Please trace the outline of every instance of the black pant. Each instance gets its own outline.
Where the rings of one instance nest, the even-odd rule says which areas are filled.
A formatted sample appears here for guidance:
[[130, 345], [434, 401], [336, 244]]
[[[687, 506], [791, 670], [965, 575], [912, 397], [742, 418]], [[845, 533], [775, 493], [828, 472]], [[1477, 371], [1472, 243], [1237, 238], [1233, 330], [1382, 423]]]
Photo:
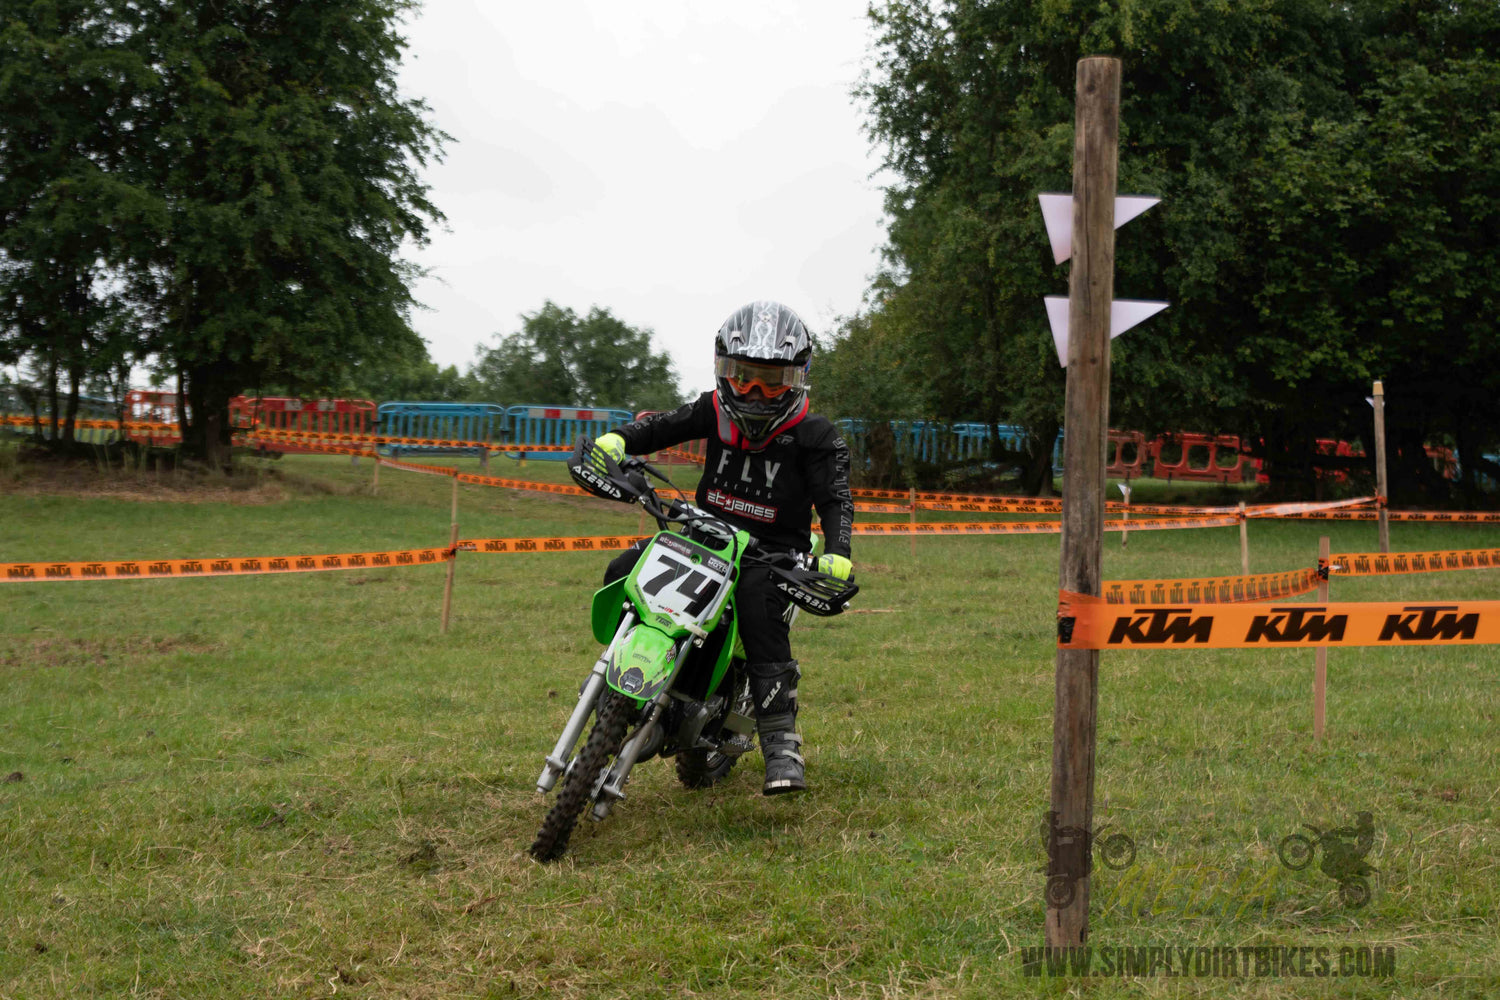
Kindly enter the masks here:
[[[738, 618], [739, 633], [749, 663], [785, 662], [792, 659], [787, 618], [789, 599], [771, 583], [769, 568], [763, 566], [741, 563], [740, 578], [734, 599]], [[640, 541], [609, 562], [603, 582], [608, 584], [628, 574], [639, 559], [648, 541]]]

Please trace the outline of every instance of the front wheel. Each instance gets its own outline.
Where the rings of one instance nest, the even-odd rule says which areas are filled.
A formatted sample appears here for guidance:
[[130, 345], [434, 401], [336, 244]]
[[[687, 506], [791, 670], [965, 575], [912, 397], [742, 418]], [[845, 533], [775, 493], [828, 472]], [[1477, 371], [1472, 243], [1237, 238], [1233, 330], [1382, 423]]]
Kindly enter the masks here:
[[1285, 836], [1278, 846], [1277, 853], [1283, 865], [1293, 871], [1300, 871], [1306, 868], [1312, 860], [1315, 852], [1314, 842], [1306, 836], [1298, 833]]
[[537, 861], [548, 862], [560, 858], [565, 852], [572, 832], [582, 811], [592, 796], [596, 786], [609, 765], [611, 758], [618, 754], [635, 709], [634, 702], [608, 688], [600, 699], [596, 721], [584, 747], [565, 775], [555, 801], [530, 848], [530, 853]]
[[735, 763], [736, 758], [713, 749], [694, 749], [680, 752], [676, 758], [676, 769], [679, 780], [687, 789], [702, 789], [712, 787], [727, 776]]

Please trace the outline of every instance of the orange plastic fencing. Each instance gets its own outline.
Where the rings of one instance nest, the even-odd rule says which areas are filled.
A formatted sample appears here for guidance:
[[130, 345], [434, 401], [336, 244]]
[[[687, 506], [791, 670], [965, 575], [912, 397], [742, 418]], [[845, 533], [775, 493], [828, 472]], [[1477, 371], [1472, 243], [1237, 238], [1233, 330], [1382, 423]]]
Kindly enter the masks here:
[[[1151, 444], [1152, 474], [1155, 478], [1224, 483], [1245, 481], [1256, 474], [1255, 467], [1242, 451], [1239, 437], [1230, 435], [1213, 436], [1183, 432], [1175, 434], [1158, 436]], [[1175, 461], [1164, 458], [1162, 453], [1173, 445], [1180, 445], [1180, 452]]]
[[138, 443], [156, 447], [173, 447], [181, 443], [181, 436], [177, 426], [179, 422], [178, 397], [176, 391], [148, 390], [128, 390], [125, 400], [125, 418], [127, 424], [158, 425], [147, 428], [143, 427], [127, 428], [129, 439]]
[[1108, 453], [1109, 459], [1106, 471], [1107, 476], [1119, 478], [1132, 479], [1139, 478], [1143, 475], [1148, 449], [1144, 434], [1136, 431], [1123, 431], [1109, 430], [1108, 435]]
[[[375, 425], [376, 405], [373, 401], [361, 399], [305, 399], [289, 397], [253, 397], [239, 396], [230, 401], [231, 423], [237, 428], [282, 432], [299, 431], [318, 434], [359, 435], [371, 433]], [[280, 452], [310, 453], [319, 450], [292, 443], [282, 443], [273, 450]]]

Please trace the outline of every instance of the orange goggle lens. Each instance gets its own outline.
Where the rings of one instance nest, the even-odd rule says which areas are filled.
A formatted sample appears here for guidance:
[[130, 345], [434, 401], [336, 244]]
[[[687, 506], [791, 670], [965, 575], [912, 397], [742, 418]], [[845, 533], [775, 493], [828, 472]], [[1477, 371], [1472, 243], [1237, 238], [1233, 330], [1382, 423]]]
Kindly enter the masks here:
[[759, 364], [728, 357], [719, 357], [716, 362], [716, 374], [725, 379], [737, 393], [745, 393], [758, 386], [767, 398], [775, 398], [793, 389], [806, 386], [806, 370], [804, 366]]

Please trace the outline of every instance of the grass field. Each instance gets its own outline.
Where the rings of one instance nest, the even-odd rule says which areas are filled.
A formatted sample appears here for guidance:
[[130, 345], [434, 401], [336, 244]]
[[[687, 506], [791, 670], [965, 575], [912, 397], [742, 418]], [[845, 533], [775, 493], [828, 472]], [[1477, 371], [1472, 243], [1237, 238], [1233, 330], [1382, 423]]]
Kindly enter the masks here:
[[[1327, 741], [1311, 742], [1311, 651], [1108, 652], [1100, 669], [1097, 822], [1134, 838], [1138, 860], [1124, 872], [1096, 869], [1091, 936], [1098, 947], [1306, 946], [1338, 948], [1394, 947], [1395, 977], [1030, 979], [1020, 973], [1021, 949], [1041, 944], [1043, 865], [1038, 826], [1048, 806], [1057, 546], [1056, 536], [904, 539], [856, 539], [857, 611], [796, 626], [811, 791], [802, 797], [762, 799], [755, 753], [714, 791], [686, 792], [659, 761], [643, 764], [608, 822], [581, 827], [564, 862], [539, 867], [524, 852], [545, 810], [532, 784], [596, 653], [585, 615], [604, 555], [467, 555], [459, 559], [451, 632], [439, 635], [442, 567], [202, 580], [0, 585], [0, 899], [0, 997], [501, 997], [1492, 996], [1500, 994], [1500, 770], [1495, 647], [1332, 651]], [[48, 487], [11, 455], [0, 462], [0, 561], [159, 558], [376, 551], [447, 543], [450, 482], [386, 469], [371, 496], [369, 462], [291, 455], [245, 486], [204, 489], [146, 475], [103, 475]], [[463, 537], [635, 533], [637, 514], [601, 501], [461, 487]], [[1351, 911], [1316, 865], [1296, 874], [1278, 864], [1276, 844], [1303, 824], [1346, 826], [1359, 810], [1374, 813], [1374, 899]], [[1107, 537], [1107, 579], [1238, 573], [1238, 530], [1226, 528]], [[1374, 549], [1374, 525], [1258, 522], [1250, 525], [1253, 571], [1306, 567], [1327, 533], [1336, 552]], [[1334, 581], [1335, 600], [1500, 598], [1500, 570]], [[1493, 527], [1392, 525], [1396, 550], [1500, 546]], [[560, 462], [494, 463], [490, 474], [563, 481]]]

